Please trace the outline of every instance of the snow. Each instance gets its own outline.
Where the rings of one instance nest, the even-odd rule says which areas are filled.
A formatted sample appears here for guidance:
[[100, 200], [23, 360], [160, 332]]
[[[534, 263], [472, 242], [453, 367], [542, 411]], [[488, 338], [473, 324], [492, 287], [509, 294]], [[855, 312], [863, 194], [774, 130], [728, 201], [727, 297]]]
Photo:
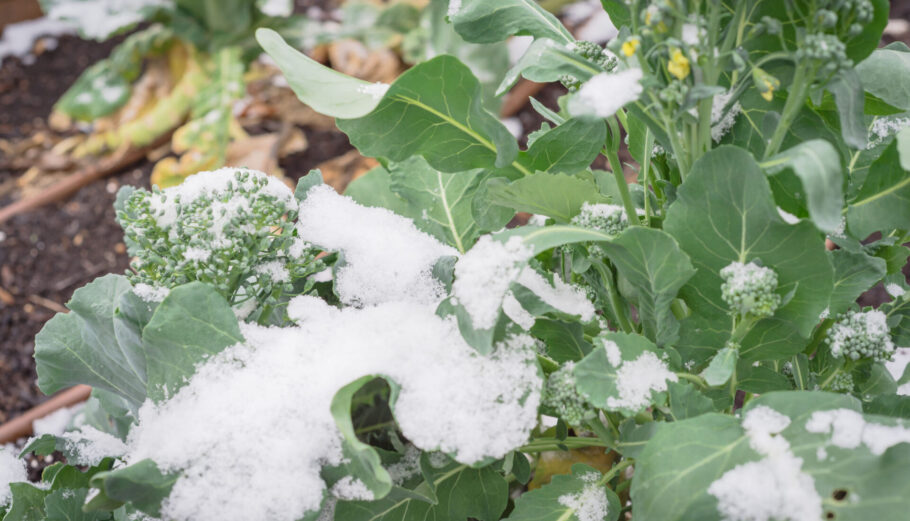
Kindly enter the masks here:
[[747, 412], [742, 422], [752, 449], [765, 457], [760, 460], [741, 464], [726, 472], [709, 486], [708, 493], [716, 497], [718, 501], [718, 511], [724, 521], [817, 521], [822, 518], [822, 500], [815, 488], [813, 478], [802, 471], [802, 460], [793, 454], [787, 441], [780, 433], [789, 426], [791, 419], [766, 406], [757, 406]]
[[790, 224], [797, 224], [800, 222], [800, 218], [786, 211], [779, 207], [777, 209], [779, 216], [783, 219], [785, 223]]
[[88, 425], [83, 425], [77, 430], [65, 433], [60, 436], [64, 441], [66, 450], [70, 452], [72, 457], [68, 457], [68, 463], [78, 465], [96, 466], [106, 457], [119, 457], [126, 453], [127, 447], [121, 440], [109, 434]]
[[[667, 390], [667, 381], [678, 381], [677, 377], [655, 353], [646, 350], [633, 361], [623, 362], [618, 368], [616, 375], [616, 385], [618, 392], [618, 397], [608, 397], [606, 406], [612, 409], [622, 409], [639, 410], [649, 405], [651, 392], [663, 392]], [[608, 359], [612, 363], [615, 358], [615, 354], [611, 354], [607, 347]]]
[[577, 521], [602, 521], [607, 519], [609, 505], [604, 486], [597, 483], [600, 476], [594, 472], [581, 476], [581, 480], [586, 483], [580, 492], [573, 494], [566, 494], [558, 497], [559, 504], [574, 510], [574, 516]]
[[873, 455], [881, 455], [889, 448], [900, 443], [910, 443], [910, 429], [899, 425], [893, 426], [879, 424], [866, 421], [861, 413], [848, 409], [835, 409], [814, 412], [806, 423], [806, 430], [811, 433], [830, 434], [829, 444], [846, 449], [855, 449], [864, 444]]
[[11, 499], [11, 493], [8, 484], [20, 482], [27, 482], [28, 478], [25, 461], [20, 459], [9, 449], [0, 446], [0, 506], [8, 504]]
[[525, 267], [519, 276], [516, 282], [531, 291], [546, 304], [566, 314], [580, 316], [583, 322], [588, 322], [594, 318], [595, 310], [593, 305], [588, 299], [583, 289], [577, 286], [565, 283], [558, 275], [554, 275], [552, 285], [539, 273], [531, 267]]
[[49, 18], [70, 22], [78, 27], [83, 36], [101, 41], [123, 27], [136, 23], [144, 19], [143, 10], [147, 8], [172, 6], [172, 2], [168, 0], [83, 0], [79, 1], [55, 1], [46, 12]]
[[455, 280], [452, 287], [453, 294], [468, 313], [476, 329], [488, 329], [493, 327], [499, 315], [499, 310], [510, 285], [521, 273], [524, 264], [533, 254], [533, 249], [524, 245], [521, 237], [513, 236], [504, 243], [486, 235], [481, 237], [473, 247], [459, 259], [455, 266]]
[[613, 366], [617, 367], [621, 366], [622, 362], [621, 352], [618, 346], [615, 342], [608, 340], [603, 340], [602, 343], [606, 353], [608, 362]]
[[410, 478], [416, 475], [420, 472], [420, 457], [421, 453], [419, 449], [412, 445], [407, 445], [405, 449], [404, 455], [401, 460], [387, 467], [388, 472], [392, 481], [396, 485], [400, 485]]
[[342, 439], [329, 408], [337, 389], [364, 376], [381, 374], [398, 383], [401, 389], [394, 411], [403, 435], [420, 449], [450, 452], [460, 463], [473, 464], [486, 457], [499, 458], [525, 442], [535, 426], [542, 382], [535, 363], [533, 338], [525, 335], [507, 338], [489, 357], [481, 356], [462, 339], [455, 319], [438, 317], [431, 306], [414, 302], [387, 302], [370, 307], [336, 309], [311, 297], [302, 301], [293, 298], [289, 310], [300, 322], [298, 326], [281, 328], [242, 324], [245, 343], [231, 347], [199, 367], [191, 381], [164, 404], [144, 403], [129, 438], [128, 463], [150, 458], [166, 472], [182, 472], [163, 508], [164, 517], [176, 521], [294, 521], [319, 508], [326, 486], [319, 474], [322, 466], [342, 464]]
[[391, 85], [380, 82], [375, 82], [375, 83], [364, 85], [358, 88], [358, 92], [369, 95], [373, 98], [377, 100], [381, 99], [388, 90]]
[[503, 301], [502, 309], [506, 316], [514, 322], [524, 330], [530, 330], [533, 326], [536, 320], [534, 316], [523, 308], [520, 302], [515, 298], [514, 294], [510, 291], [506, 295]]
[[623, 106], [638, 99], [643, 90], [640, 81], [642, 77], [642, 69], [632, 68], [620, 72], [612, 73], [605, 72], [596, 75], [583, 84], [577, 93], [570, 98], [568, 107], [571, 114], [576, 116], [591, 115], [603, 118], [610, 117]]
[[156, 287], [143, 283], [138, 283], [133, 288], [133, 293], [145, 302], [162, 302], [168, 295], [171, 289], [164, 287]]
[[462, 4], [462, 0], [449, 0], [447, 12], [447, 16], [450, 17], [457, 15], [461, 8]]
[[265, 15], [278, 17], [289, 16], [293, 13], [293, 2], [289, 0], [265, 0], [260, 3], [259, 8]]
[[440, 257], [458, 255], [457, 251], [416, 228], [413, 222], [386, 209], [360, 206], [349, 197], [338, 195], [329, 185], [318, 185], [310, 189], [305, 200], [300, 206], [297, 228], [299, 237], [328, 250], [343, 252], [345, 264], [336, 270], [335, 289], [343, 303], [351, 305], [372, 305], [399, 300], [406, 300], [427, 303], [437, 302], [443, 295], [443, 286], [432, 275], [433, 266]]
[[190, 261], [194, 261], [203, 262], [208, 260], [212, 254], [211, 250], [197, 247], [188, 247], [183, 254], [184, 259]]
[[331, 492], [333, 496], [341, 500], [355, 500], [370, 501], [374, 499], [374, 495], [362, 481], [352, 476], [345, 476], [333, 485]]
[[718, 142], [726, 135], [736, 122], [736, 118], [742, 110], [742, 106], [738, 101], [727, 107], [732, 95], [731, 91], [714, 97], [712, 103], [712, 111], [711, 120], [712, 126], [711, 131], [713, 141]]
[[270, 261], [257, 265], [254, 270], [259, 274], [268, 276], [275, 282], [288, 282], [290, 279], [290, 274], [282, 261]]
[[[895, 349], [887, 323], [887, 316], [880, 310], [871, 310], [864, 312], [850, 312], [844, 317], [838, 320], [829, 330], [827, 335], [832, 355], [836, 357], [849, 356], [855, 360], [860, 356], [888, 357]], [[856, 347], [857, 343], [864, 346], [864, 351], [858, 352]]]
[[62, 435], [70, 424], [74, 417], [81, 411], [84, 404], [78, 404], [71, 407], [63, 407], [41, 418], [37, 419], [32, 422], [33, 428], [33, 435], [37, 437], [47, 434], [58, 436]]
[[25, 58], [32, 52], [35, 42], [42, 36], [56, 36], [74, 33], [72, 24], [46, 17], [25, 21], [5, 26], [0, 39], [0, 65], [4, 58], [10, 56]]
[[910, 117], [895, 116], [887, 117], [877, 117], [870, 127], [868, 139], [867, 149], [872, 149], [879, 145], [889, 137], [910, 126]]
[[885, 290], [891, 297], [895, 298], [899, 298], [903, 296], [907, 292], [900, 285], [893, 283], [885, 284]]

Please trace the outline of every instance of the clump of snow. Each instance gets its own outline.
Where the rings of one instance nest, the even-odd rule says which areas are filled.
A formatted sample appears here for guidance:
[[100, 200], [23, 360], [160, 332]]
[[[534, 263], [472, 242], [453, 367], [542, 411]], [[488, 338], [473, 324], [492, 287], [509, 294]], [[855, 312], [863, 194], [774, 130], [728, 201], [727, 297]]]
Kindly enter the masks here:
[[479, 329], [489, 329], [494, 325], [498, 317], [500, 307], [512, 281], [518, 278], [522, 270], [524, 262], [533, 255], [533, 250], [524, 244], [521, 237], [513, 236], [503, 243], [488, 235], [481, 237], [473, 247], [459, 259], [455, 266], [455, 280], [452, 287], [453, 294], [468, 313], [475, 327]]
[[333, 485], [331, 492], [333, 496], [341, 500], [355, 501], [359, 500], [364, 501], [370, 501], [374, 499], [372, 491], [360, 480], [352, 476], [345, 476]]
[[529, 330], [534, 324], [536, 320], [532, 314], [525, 310], [519, 301], [515, 297], [511, 291], [506, 294], [502, 304], [502, 309], [506, 316], [518, 325], [524, 330]]
[[360, 206], [349, 197], [338, 195], [329, 185], [318, 185], [310, 189], [304, 202], [300, 206], [297, 228], [301, 238], [328, 250], [343, 252], [345, 264], [336, 271], [335, 289], [343, 303], [354, 305], [371, 305], [398, 300], [408, 300], [430, 304], [437, 301], [443, 296], [443, 285], [431, 275], [435, 263], [440, 257], [457, 255], [457, 251], [416, 228], [413, 222], [386, 209]]
[[609, 511], [609, 505], [604, 486], [598, 483], [599, 473], [591, 472], [580, 477], [580, 479], [586, 483], [580, 492], [573, 494], [566, 494], [558, 497], [559, 504], [571, 509], [574, 511], [574, 517], [579, 521], [602, 521], [607, 518]]
[[575, 95], [570, 98], [568, 107], [571, 114], [576, 116], [587, 115], [592, 115], [603, 118], [610, 117], [625, 105], [638, 99], [644, 89], [639, 82], [642, 78], [642, 71], [638, 67], [614, 73], [601, 73], [596, 75], [583, 84]]
[[793, 454], [787, 441], [780, 434], [792, 422], [789, 418], [766, 406], [757, 406], [747, 412], [742, 424], [748, 437], [752, 449], [765, 457], [760, 460], [741, 464], [726, 472], [709, 486], [708, 492], [718, 499], [718, 511], [724, 521], [817, 521], [822, 518], [822, 500], [815, 488], [813, 478], [801, 470], [803, 460]]
[[880, 117], [875, 119], [870, 128], [868, 138], [867, 149], [873, 148], [879, 145], [887, 138], [910, 126], [910, 117], [892, 116], [890, 117]]
[[204, 262], [208, 260], [211, 256], [212, 252], [208, 249], [197, 247], [189, 247], [183, 252], [183, 256], [185, 260], [192, 261]]
[[447, 12], [447, 16], [450, 17], [457, 15], [461, 8], [462, 4], [462, 0], [449, 0]]
[[[647, 406], [652, 392], [663, 392], [667, 390], [668, 381], [678, 381], [677, 377], [655, 353], [647, 351], [639, 355], [635, 360], [621, 363], [618, 367], [616, 375], [616, 385], [618, 392], [618, 397], [608, 397], [607, 406], [612, 409], [623, 409], [638, 410]], [[608, 360], [612, 357], [608, 347]]]
[[20, 482], [28, 482], [28, 476], [25, 461], [20, 459], [10, 450], [0, 446], [0, 506], [7, 505], [11, 499], [11, 493], [8, 484]]
[[382, 98], [389, 89], [390, 85], [382, 82], [376, 82], [371, 84], [361, 86], [358, 88], [358, 92], [369, 95], [373, 98], [377, 100]]
[[73, 1], [54, 2], [46, 13], [49, 18], [70, 22], [78, 27], [84, 37], [99, 40], [106, 39], [113, 33], [120, 29], [143, 20], [144, 16], [143, 11], [150, 8], [172, 6], [173, 2], [169, 0], [83, 0]]
[[885, 285], [885, 290], [891, 297], [898, 298], [902, 297], [906, 292], [903, 287], [895, 283], [889, 283]]
[[[895, 348], [895, 350], [891, 360], [885, 363], [886, 367], [895, 381], [900, 381], [910, 360], [910, 348], [902, 347]], [[899, 386], [897, 390], [897, 395], [910, 395], [910, 381]]]
[[401, 460], [393, 464], [388, 466], [386, 470], [389, 474], [392, 481], [395, 485], [400, 485], [410, 478], [416, 475], [420, 472], [420, 457], [421, 453], [419, 449], [410, 444], [406, 446], [404, 454]]
[[899, 425], [891, 426], [867, 422], [861, 413], [848, 409], [835, 409], [814, 412], [806, 423], [806, 430], [812, 433], [831, 434], [830, 443], [838, 448], [855, 449], [863, 444], [875, 455], [881, 455], [889, 448], [900, 443], [910, 443], [910, 429]]
[[133, 288], [133, 293], [145, 302], [161, 302], [169, 295], [170, 289], [166, 287], [155, 287], [145, 283], [138, 283]]
[[539, 273], [531, 267], [525, 267], [519, 276], [516, 282], [533, 292], [537, 297], [550, 306], [567, 314], [580, 316], [583, 321], [587, 322], [593, 319], [595, 312], [594, 306], [588, 299], [583, 289], [573, 285], [565, 283], [558, 275], [554, 276], [552, 285]]
[[33, 435], [37, 437], [47, 434], [55, 436], [61, 436], [72, 422], [74, 417], [82, 410], [84, 404], [80, 403], [71, 407], [63, 407], [41, 418], [37, 419], [32, 422], [33, 430]]
[[47, 17], [6, 25], [3, 30], [3, 34], [0, 40], [0, 65], [6, 56], [13, 56], [27, 59], [39, 37], [44, 36], [55, 36], [74, 33], [72, 24]]
[[603, 340], [602, 343], [606, 353], [608, 362], [613, 366], [617, 367], [621, 366], [622, 362], [621, 352], [618, 346], [615, 342], [608, 340]]
[[735, 124], [736, 118], [742, 110], [741, 104], [737, 101], [728, 107], [729, 102], [732, 96], [731, 91], [723, 94], [718, 95], [713, 98], [711, 120], [712, 125], [711, 132], [713, 141], [718, 142], [724, 137]]
[[796, 224], [800, 222], [800, 218], [786, 211], [779, 207], [778, 206], [777, 210], [780, 217], [788, 224]]
[[283, 262], [279, 261], [270, 261], [257, 265], [254, 270], [259, 274], [268, 276], [275, 282], [286, 282], [290, 280], [290, 275], [287, 268]]
[[93, 466], [97, 465], [106, 457], [119, 457], [126, 453], [127, 447], [121, 440], [109, 434], [88, 425], [83, 425], [77, 430], [65, 433], [60, 436], [64, 441], [65, 448], [71, 454], [67, 461], [71, 464]]
[[[147, 403], [140, 409], [138, 423], [130, 432], [128, 463], [150, 458], [164, 471], [182, 474], [163, 506], [164, 517], [176, 521], [293, 521], [320, 507], [326, 487], [320, 476], [321, 466], [342, 464], [342, 439], [329, 409], [337, 389], [366, 375], [384, 375], [401, 386], [394, 413], [403, 433], [418, 448], [452, 453], [457, 461], [470, 464], [487, 457], [499, 458], [524, 442], [535, 425], [541, 386], [531, 336], [510, 337], [489, 356], [481, 356], [463, 340], [454, 318], [437, 317], [432, 307], [414, 302], [390, 302], [360, 309], [319, 310], [313, 300], [293, 301], [289, 307], [293, 316], [305, 318], [296, 327], [281, 328], [242, 324], [245, 342], [227, 349], [198, 368], [195, 377], [168, 401], [159, 405]], [[305, 317], [324, 313], [317, 321]], [[283, 456], [273, 464], [275, 453]]]

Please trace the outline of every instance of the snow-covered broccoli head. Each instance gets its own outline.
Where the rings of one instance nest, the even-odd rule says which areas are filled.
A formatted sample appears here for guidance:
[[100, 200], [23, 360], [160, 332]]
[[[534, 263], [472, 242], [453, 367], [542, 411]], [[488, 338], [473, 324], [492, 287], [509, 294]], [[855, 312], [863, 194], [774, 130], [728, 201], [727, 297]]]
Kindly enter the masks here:
[[595, 411], [579, 393], [576, 387], [576, 380], [573, 373], [574, 367], [574, 362], [568, 362], [559, 369], [549, 375], [546, 386], [544, 405], [552, 408], [558, 416], [570, 425], [582, 425], [585, 421], [595, 418]]
[[617, 235], [623, 231], [628, 225], [628, 220], [623, 207], [617, 205], [607, 204], [596, 204], [584, 203], [580, 213], [571, 220], [571, 223], [578, 226], [603, 232], [612, 235]]
[[280, 294], [293, 292], [294, 283], [323, 268], [320, 262], [315, 260], [316, 250], [296, 236], [293, 222], [297, 217], [297, 202], [291, 190], [278, 179], [253, 170], [226, 168], [192, 175], [181, 185], [165, 189], [123, 191], [118, 198], [117, 218], [124, 231], [129, 254], [134, 257], [130, 278], [133, 285], [147, 290], [141, 293], [154, 300], [163, 298], [167, 289], [193, 281], [201, 281], [212, 285], [232, 304], [243, 304], [246, 309], [275, 302]]
[[738, 262], [732, 262], [719, 272], [724, 281], [721, 287], [723, 300], [729, 306], [731, 313], [756, 318], [763, 318], [772, 316], [781, 302], [781, 296], [775, 293], [778, 283], [777, 275], [772, 269], [760, 266], [752, 262], [745, 264]]
[[832, 354], [836, 357], [846, 357], [852, 360], [867, 359], [878, 361], [888, 361], [896, 349], [890, 336], [885, 314], [881, 311], [875, 310], [860, 312], [850, 310], [840, 316], [828, 331], [827, 340]]

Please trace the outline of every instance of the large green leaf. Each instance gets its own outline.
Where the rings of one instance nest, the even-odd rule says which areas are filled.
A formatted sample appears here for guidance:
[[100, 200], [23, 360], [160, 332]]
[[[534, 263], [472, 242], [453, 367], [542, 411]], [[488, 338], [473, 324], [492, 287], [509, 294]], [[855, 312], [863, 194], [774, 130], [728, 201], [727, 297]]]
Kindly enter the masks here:
[[214, 288], [202, 283], [194, 282], [173, 289], [156, 310], [151, 320], [143, 331], [143, 341], [145, 345], [148, 365], [148, 396], [158, 403], [173, 395], [194, 373], [196, 365], [227, 347], [243, 341], [237, 320], [229, 304]]
[[551, 174], [544, 172], [540, 172], [510, 182], [500, 179], [493, 180], [488, 188], [490, 202], [520, 211], [549, 216], [561, 223], [567, 223], [580, 212], [584, 203], [605, 203], [611, 201], [597, 191], [597, 187], [593, 181], [563, 174]]
[[870, 167], [864, 182], [855, 199], [850, 202], [847, 214], [847, 223], [851, 233], [858, 238], [863, 238], [877, 231], [887, 232], [894, 228], [906, 229], [910, 220], [910, 157], [910, 129], [904, 129], [898, 133], [896, 138]]
[[552, 39], [564, 44], [576, 42], [573, 37], [557, 18], [545, 10], [534, 0], [498, 0], [494, 2], [487, 0], [462, 0], [453, 14], [451, 3], [449, 16], [457, 31], [466, 41], [484, 43], [504, 40], [509, 36], [519, 34]]
[[[675, 374], [669, 372], [663, 358], [667, 355], [645, 337], [637, 334], [615, 333], [611, 332], [599, 337], [592, 352], [575, 365], [574, 371], [578, 391], [592, 404], [601, 409], [619, 411], [631, 415], [652, 404], [664, 402], [666, 396], [666, 382], [676, 380]], [[643, 377], [639, 370], [648, 372], [653, 381], [645, 382], [644, 395], [638, 396], [642, 382], [634, 381]]]
[[895, 299], [891, 302], [883, 304], [881, 310], [886, 313], [888, 324], [892, 332], [894, 342], [898, 345], [905, 346], [910, 344], [910, 295], [906, 294], [901, 297]]
[[67, 314], [58, 314], [48, 322], [36, 337], [35, 357], [37, 363], [38, 385], [47, 395], [76, 384], [86, 384], [119, 394], [138, 407], [146, 398], [146, 372], [144, 354], [134, 345], [120, 344], [115, 333], [115, 320], [116, 306], [124, 294], [131, 291], [131, 286], [124, 276], [108, 275], [98, 279], [75, 291], [68, 305], [72, 312]]
[[[596, 517], [597, 521], [615, 521], [619, 516], [621, 508], [619, 497], [603, 483], [598, 482], [602, 476], [599, 471], [585, 464], [577, 463], [572, 466], [571, 474], [555, 475], [548, 484], [523, 494], [516, 500], [515, 508], [507, 519], [511, 521], [592, 521], [590, 514], [594, 512], [600, 514], [601, 510], [593, 505], [604, 506], [604, 517]], [[578, 512], [581, 498], [585, 498], [590, 503], [585, 503], [586, 512]], [[573, 496], [577, 501], [572, 501]]]
[[774, 320], [766, 319], [757, 323], [742, 342], [741, 357], [750, 360], [783, 358], [793, 355], [803, 347], [796, 333], [807, 337], [818, 321], [818, 316], [827, 305], [833, 282], [833, 271], [825, 253], [823, 238], [808, 221], [789, 226], [779, 217], [768, 182], [751, 155], [741, 149], [725, 146], [710, 152], [697, 161], [677, 194], [678, 198], [669, 209], [663, 228], [676, 239], [698, 271], [680, 293], [693, 313], [682, 323], [680, 350], [684, 356], [700, 361], [706, 360], [730, 338], [731, 318], [721, 296], [720, 270], [732, 262], [746, 263], [757, 260], [778, 274], [777, 294], [784, 295], [792, 294], [792, 299], [778, 310]]
[[678, 421], [699, 416], [711, 412], [715, 410], [712, 400], [703, 394], [690, 383], [678, 382], [668, 382], [668, 390], [670, 411], [674, 421]]
[[94, 488], [99, 489], [108, 500], [123, 503], [129, 502], [132, 506], [154, 517], [159, 517], [161, 502], [170, 495], [171, 490], [180, 475], [170, 475], [162, 473], [153, 461], [146, 459], [122, 468], [96, 474], [91, 480], [91, 484]]
[[274, 30], [262, 28], [256, 31], [256, 38], [265, 51], [273, 58], [286, 77], [291, 87], [299, 98], [318, 112], [334, 117], [355, 118], [364, 116], [374, 110], [382, 97], [370, 94], [370, 83], [333, 70], [311, 59], [290, 46]]
[[679, 327], [678, 322], [671, 311], [670, 305], [680, 289], [696, 272], [686, 254], [682, 251], [673, 237], [663, 231], [636, 226], [627, 229], [614, 240], [601, 246], [620, 274], [636, 289], [635, 302], [642, 324], [642, 333], [660, 346], [671, 344], [677, 339]]
[[910, 110], [910, 53], [906, 48], [888, 46], [888, 48], [875, 50], [871, 55], [856, 66], [856, 71], [865, 90], [890, 105], [903, 110]]
[[[374, 498], [384, 498], [392, 488], [392, 480], [387, 470], [383, 467], [379, 455], [373, 447], [362, 442], [357, 438], [351, 416], [351, 403], [355, 393], [368, 383], [376, 379], [376, 376], [366, 375], [343, 387], [336, 392], [331, 404], [331, 413], [343, 438], [342, 448], [345, 462], [341, 466], [344, 475], [349, 475], [361, 481], [372, 493]], [[397, 392], [397, 386], [390, 382], [393, 393], [392, 403]]]
[[531, 334], [543, 341], [546, 346], [546, 352], [554, 360], [560, 363], [568, 361], [578, 361], [592, 351], [592, 345], [584, 337], [583, 325], [577, 321], [569, 322], [547, 318], [538, 318], [531, 329]]
[[79, 488], [77, 489], [65, 489], [56, 490], [48, 494], [45, 500], [46, 521], [100, 521], [109, 518], [109, 513], [105, 512], [85, 512], [82, 508], [87, 496], [89, 492], [89, 488]]
[[[816, 411], [861, 411], [858, 401], [848, 396], [816, 392], [778, 392], [764, 395], [751, 401], [744, 410], [744, 414], [760, 406], [768, 407], [789, 418], [790, 423], [780, 434], [800, 463], [802, 472], [810, 479], [821, 500], [819, 507], [825, 519], [856, 520], [901, 518], [908, 507], [910, 445], [902, 444], [878, 454], [872, 453], [867, 446], [860, 444], [855, 449], [835, 445], [829, 432], [808, 432], [805, 426]], [[709, 521], [723, 519], [717, 509], [717, 499], [707, 492], [712, 483], [737, 465], [761, 459], [763, 455], [750, 448], [748, 436], [734, 417], [710, 414], [681, 422], [662, 425], [638, 459], [631, 493], [636, 509], [636, 519], [647, 521], [670, 521], [695, 519]], [[895, 419], [865, 415], [864, 421], [886, 426], [907, 426]], [[769, 501], [782, 500], [781, 496], [767, 496]]]
[[9, 483], [9, 489], [12, 500], [6, 515], [2, 519], [5, 521], [46, 521], [46, 517], [44, 503], [49, 491], [36, 487], [29, 483]]
[[830, 316], [834, 317], [843, 312], [854, 303], [859, 296], [884, 277], [886, 273], [886, 261], [877, 257], [873, 257], [861, 252], [850, 252], [843, 249], [839, 249], [829, 253], [834, 269], [834, 288], [831, 295], [828, 310]]
[[418, 156], [389, 166], [390, 190], [408, 202], [411, 208], [407, 215], [413, 218], [416, 225], [444, 242], [453, 246], [463, 253], [470, 247], [482, 231], [475, 221], [472, 210], [472, 203], [479, 185], [486, 178], [482, 170], [475, 170], [457, 173], [443, 173], [430, 166], [426, 161]]
[[867, 134], [864, 122], [864, 111], [865, 95], [861, 81], [855, 70], [849, 69], [842, 72], [832, 81], [827, 85], [827, 89], [833, 94], [838, 112], [841, 135], [845, 143], [855, 149], [864, 149], [867, 144]]
[[606, 135], [606, 126], [603, 120], [590, 118], [572, 118], [537, 137], [527, 150], [527, 164], [531, 169], [552, 173], [564, 173], [573, 174], [587, 169], [598, 155], [603, 148]]
[[596, 65], [574, 52], [564, 44], [548, 38], [539, 38], [532, 43], [525, 53], [507, 73], [495, 93], [500, 96], [510, 89], [521, 76], [531, 81], [544, 83], [557, 81], [564, 75], [569, 75], [582, 82], [586, 81], [596, 74], [603, 72], [603, 68]]
[[433, 167], [445, 172], [459, 172], [475, 168], [512, 167], [505, 171], [511, 176], [531, 173], [528, 169], [516, 161], [518, 150], [516, 141], [503, 124], [483, 108], [480, 84], [469, 69], [454, 57], [443, 55], [417, 65], [400, 76], [391, 86], [374, 110], [357, 119], [339, 119], [336, 124], [350, 137], [351, 141], [363, 154], [400, 162], [414, 155], [422, 155]]
[[[780, 175], [790, 170], [800, 179], [805, 195], [805, 205], [812, 220], [820, 230], [830, 233], [836, 232], [841, 223], [841, 211], [844, 205], [843, 190], [843, 173], [838, 152], [830, 143], [819, 138], [801, 143], [769, 159], [761, 164], [771, 175]], [[865, 137], [865, 126], [862, 133]]]

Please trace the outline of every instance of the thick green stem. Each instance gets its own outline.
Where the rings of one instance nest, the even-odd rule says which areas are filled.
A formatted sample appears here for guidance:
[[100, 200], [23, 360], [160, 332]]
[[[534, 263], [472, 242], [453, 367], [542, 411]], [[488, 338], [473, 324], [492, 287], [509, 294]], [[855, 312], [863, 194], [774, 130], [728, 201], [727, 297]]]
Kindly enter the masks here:
[[625, 312], [625, 308], [619, 297], [612, 279], [612, 275], [608, 269], [601, 263], [596, 261], [591, 264], [599, 273], [603, 285], [606, 290], [610, 304], [619, 326], [626, 333], [632, 333], [634, 329]]
[[598, 437], [602, 441], [609, 447], [615, 447], [617, 442], [617, 436], [606, 427], [598, 418], [587, 423], [587, 425]]
[[632, 202], [627, 183], [624, 176], [622, 165], [618, 157], [619, 143], [621, 136], [618, 123], [616, 118], [609, 118], [608, 122], [610, 130], [610, 136], [604, 152], [607, 158], [614, 175], [615, 181], [627, 216], [628, 222], [632, 225], [640, 225], [636, 210]]
[[816, 329], [805, 351], [804, 352], [807, 356], [812, 357], [820, 344], [825, 337], [828, 330], [835, 322], [833, 318], [829, 318], [824, 320]]
[[601, 447], [608, 448], [608, 445], [598, 438], [582, 437], [568, 437], [563, 440], [558, 440], [554, 438], [538, 438], [519, 448], [518, 450], [525, 453], [534, 453], [561, 450], [563, 447], [571, 449], [591, 447]]
[[651, 161], [651, 154], [654, 144], [654, 136], [650, 129], [646, 127], [645, 140], [645, 150], [641, 169], [643, 177], [642, 181], [642, 185], [644, 189], [644, 210], [645, 226], [650, 227], [651, 223], [650, 193], [651, 175], [650, 171]]
[[778, 152], [783, 141], [789, 129], [805, 102], [814, 74], [804, 66], [797, 65], [795, 73], [781, 117], [773, 133], [765, 150], [764, 159], [766, 159]]

